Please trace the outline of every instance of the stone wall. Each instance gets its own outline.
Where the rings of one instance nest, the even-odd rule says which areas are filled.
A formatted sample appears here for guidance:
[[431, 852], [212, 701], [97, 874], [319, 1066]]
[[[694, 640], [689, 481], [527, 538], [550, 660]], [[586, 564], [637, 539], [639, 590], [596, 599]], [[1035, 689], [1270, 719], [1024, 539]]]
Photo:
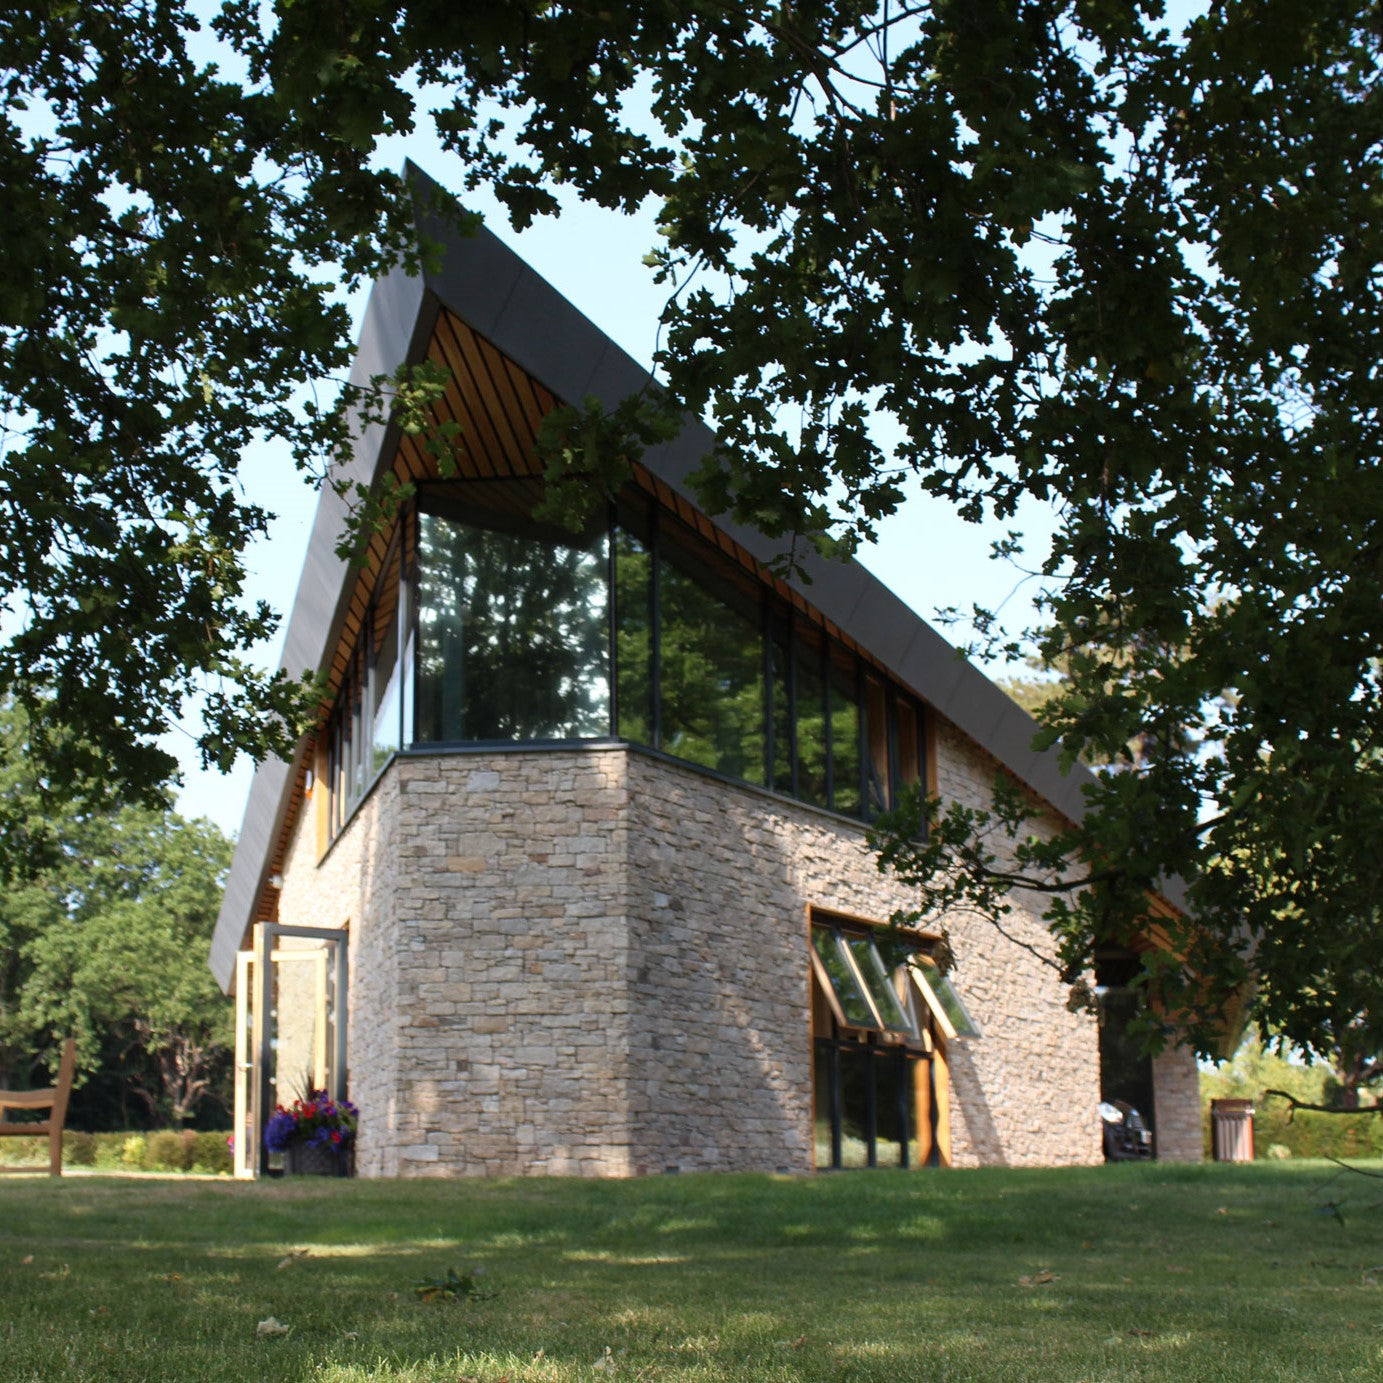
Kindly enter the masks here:
[[[282, 922], [351, 928], [351, 1092], [364, 1111], [358, 1166], [364, 1175], [571, 1173], [605, 1175], [700, 1169], [808, 1170], [812, 1165], [808, 933], [809, 907], [880, 920], [906, 900], [875, 867], [860, 827], [827, 813], [622, 746], [399, 757], [317, 867], [311, 811], [304, 812], [284, 873]], [[951, 1047], [951, 1128], [956, 1163], [1052, 1164], [1097, 1160], [1098, 1061], [1093, 1025], [1064, 1009], [1062, 989], [1021, 943], [1043, 937], [1035, 913], [1021, 908], [1006, 925], [1013, 942], [961, 917], [950, 922], [960, 960], [955, 979], [985, 1035]], [[937, 744], [942, 793], [986, 795], [992, 766], [965, 738], [943, 731]]]
[[402, 1091], [407, 1102], [398, 1119], [399, 1171], [405, 1174], [558, 1173], [627, 1174], [631, 1169], [627, 1087], [629, 1004], [624, 978], [627, 971], [624, 753], [594, 751], [445, 756], [399, 759], [399, 883], [396, 906], [400, 978]]
[[636, 1171], [756, 1169], [802, 1171], [812, 1167], [809, 904], [867, 918], [885, 918], [904, 899], [876, 870], [860, 829], [809, 807], [729, 784], [633, 751], [629, 756], [631, 803], [630, 906], [631, 975], [634, 1020], [631, 1098], [642, 1133]]
[[[1050, 1165], [1100, 1162], [1098, 1034], [1091, 1016], [1068, 1011], [1057, 973], [1043, 959], [1051, 951], [1051, 939], [1041, 919], [1044, 900], [1019, 892], [1001, 930], [986, 921], [959, 912], [947, 922], [959, 960], [954, 979], [983, 1035], [979, 1040], [956, 1045], [952, 1059], [952, 1145], [955, 1165]], [[998, 762], [946, 722], [939, 721], [936, 738], [937, 790], [944, 801], [956, 800], [975, 807], [989, 807]], [[1057, 828], [1054, 819], [1038, 817], [1028, 827], [1035, 834], [1050, 834]], [[1001, 860], [1007, 852], [1003, 841], [993, 843]]]

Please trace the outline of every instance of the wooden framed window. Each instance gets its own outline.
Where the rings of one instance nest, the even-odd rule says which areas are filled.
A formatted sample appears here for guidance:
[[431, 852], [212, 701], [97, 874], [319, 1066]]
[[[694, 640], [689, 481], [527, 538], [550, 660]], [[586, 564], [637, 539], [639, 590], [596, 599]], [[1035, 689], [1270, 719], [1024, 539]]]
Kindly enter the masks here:
[[813, 1110], [815, 1155], [817, 1168], [911, 1167], [949, 1162], [946, 1047], [951, 1040], [980, 1035], [956, 989], [925, 952], [925, 940], [918, 937], [917, 948], [894, 964], [871, 924], [813, 913], [809, 947], [813, 977]]
[[981, 1032], [952, 982], [929, 956], [918, 955], [908, 959], [908, 976], [948, 1040], [980, 1037]]

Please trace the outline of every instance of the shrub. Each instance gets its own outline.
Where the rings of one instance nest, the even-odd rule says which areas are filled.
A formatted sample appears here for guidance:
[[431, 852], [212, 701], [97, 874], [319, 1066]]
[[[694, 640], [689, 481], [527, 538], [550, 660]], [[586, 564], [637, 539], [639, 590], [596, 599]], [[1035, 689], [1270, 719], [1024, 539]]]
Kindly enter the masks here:
[[98, 1148], [96, 1137], [90, 1133], [63, 1131], [64, 1164], [92, 1167], [96, 1164]]
[[221, 1174], [229, 1174], [233, 1169], [232, 1153], [225, 1132], [204, 1132], [196, 1134], [192, 1168], [199, 1172]]
[[121, 1165], [132, 1168], [140, 1169], [144, 1166], [146, 1154], [146, 1140], [142, 1135], [135, 1134], [124, 1137], [121, 1145], [120, 1158]]
[[27, 1165], [42, 1160], [46, 1163], [48, 1152], [47, 1138], [37, 1137], [8, 1137], [0, 1141], [0, 1163], [7, 1165]]
[[163, 1171], [187, 1171], [192, 1167], [196, 1143], [196, 1134], [190, 1131], [162, 1130], [149, 1135], [144, 1164], [151, 1169]]

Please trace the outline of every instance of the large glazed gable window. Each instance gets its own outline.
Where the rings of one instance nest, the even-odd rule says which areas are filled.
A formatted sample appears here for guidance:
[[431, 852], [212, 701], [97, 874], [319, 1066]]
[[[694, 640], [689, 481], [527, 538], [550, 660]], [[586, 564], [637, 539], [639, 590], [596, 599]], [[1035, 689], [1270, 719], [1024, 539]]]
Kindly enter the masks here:
[[608, 563], [603, 533], [582, 542], [520, 520], [473, 510], [466, 520], [425, 510], [418, 517], [418, 661], [417, 740], [435, 742], [565, 740], [609, 735]]
[[697, 551], [676, 533], [663, 530], [659, 553], [658, 580], [658, 747], [679, 758], [748, 782], [764, 783], [764, 676], [761, 598], [757, 592], [737, 588], [697, 561]]
[[529, 744], [624, 739], [741, 782], [756, 785], [866, 821], [894, 804], [902, 787], [926, 778], [923, 706], [784, 595], [778, 588], [635, 489], [603, 521], [580, 535], [533, 519], [538, 483], [519, 478], [422, 482], [402, 513], [374, 594], [359, 620], [324, 740], [330, 751], [319, 770], [330, 791], [324, 840], [333, 839], [393, 752], [430, 746]]

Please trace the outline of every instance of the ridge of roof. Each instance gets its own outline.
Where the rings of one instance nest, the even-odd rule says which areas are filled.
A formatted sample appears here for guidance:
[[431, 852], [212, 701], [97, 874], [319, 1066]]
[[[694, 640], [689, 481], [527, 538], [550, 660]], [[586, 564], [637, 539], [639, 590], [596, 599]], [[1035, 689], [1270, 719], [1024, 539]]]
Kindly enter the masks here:
[[[361, 385], [422, 353], [439, 305], [444, 305], [563, 401], [576, 402], [593, 395], [609, 408], [648, 383], [652, 376], [485, 227], [464, 235], [447, 217], [425, 210], [447, 194], [411, 162], [405, 174], [418, 190], [419, 231], [441, 249], [439, 259], [414, 276], [397, 267], [373, 285], [350, 380]], [[887, 669], [1057, 811], [1077, 823], [1085, 815], [1085, 788], [1094, 778], [1081, 764], [1063, 771], [1056, 751], [1033, 749], [1038, 723], [858, 561], [831, 561], [810, 553], [789, 583]], [[235, 958], [266, 882], [275, 846], [289, 810], [294, 777], [289, 762], [266, 760], [256, 770], [213, 938], [210, 965], [217, 982], [227, 990], [234, 975]], [[349, 599], [351, 567], [335, 553], [348, 502], [329, 485], [321, 490], [300, 582], [289, 618], [280, 666], [294, 674], [321, 667], [332, 650]], [[705, 513], [687, 482], [715, 441], [710, 428], [691, 419], [678, 437], [643, 454], [642, 465]], [[342, 479], [369, 486], [391, 457], [394, 430], [377, 422], [362, 427]], [[786, 544], [724, 517], [707, 517], [765, 566], [786, 554]]]

